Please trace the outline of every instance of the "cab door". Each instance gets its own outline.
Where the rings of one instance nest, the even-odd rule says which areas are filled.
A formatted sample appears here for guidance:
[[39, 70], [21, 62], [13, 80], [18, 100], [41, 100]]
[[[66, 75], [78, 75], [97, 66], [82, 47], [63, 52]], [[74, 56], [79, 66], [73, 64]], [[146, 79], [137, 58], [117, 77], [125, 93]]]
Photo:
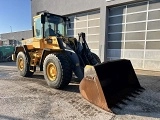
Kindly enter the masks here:
[[43, 26], [41, 22], [41, 15], [37, 15], [39, 16], [35, 16], [34, 19], [34, 38], [33, 42], [34, 40], [33, 45], [35, 48], [42, 48], [42, 50], [44, 45], [42, 44], [44, 44], [43, 41]]

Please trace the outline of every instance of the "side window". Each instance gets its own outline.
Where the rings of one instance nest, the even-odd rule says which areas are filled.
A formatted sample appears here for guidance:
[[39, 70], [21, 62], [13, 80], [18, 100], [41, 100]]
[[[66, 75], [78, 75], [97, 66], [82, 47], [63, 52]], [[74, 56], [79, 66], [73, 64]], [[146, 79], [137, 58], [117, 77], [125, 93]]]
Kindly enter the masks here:
[[35, 19], [35, 32], [36, 32], [35, 36], [38, 38], [42, 38], [42, 29], [41, 20], [42, 19], [39, 18]]

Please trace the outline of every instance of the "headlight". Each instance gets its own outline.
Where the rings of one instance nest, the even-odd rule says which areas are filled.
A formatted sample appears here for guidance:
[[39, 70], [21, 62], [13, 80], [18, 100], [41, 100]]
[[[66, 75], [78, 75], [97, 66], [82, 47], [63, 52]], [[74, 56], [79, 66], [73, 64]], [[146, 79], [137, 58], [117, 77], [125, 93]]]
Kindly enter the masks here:
[[47, 43], [51, 44], [52, 43], [52, 39], [48, 38], [50, 39], [47, 39]]

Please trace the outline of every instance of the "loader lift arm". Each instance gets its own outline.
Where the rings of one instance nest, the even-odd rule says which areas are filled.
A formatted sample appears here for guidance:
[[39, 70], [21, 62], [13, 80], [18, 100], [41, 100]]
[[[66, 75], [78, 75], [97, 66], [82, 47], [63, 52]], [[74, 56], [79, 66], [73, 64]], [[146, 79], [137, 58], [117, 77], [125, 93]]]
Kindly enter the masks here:
[[79, 37], [79, 41], [77, 41], [81, 44], [82, 48], [81, 52], [80, 53], [79, 58], [81, 61], [83, 67], [85, 67], [87, 65], [95, 65], [101, 63], [100, 58], [99, 60], [99, 56], [98, 58], [94, 53], [92, 53], [86, 41], [85, 34], [86, 33], [80, 32], [82, 33], [78, 34]]

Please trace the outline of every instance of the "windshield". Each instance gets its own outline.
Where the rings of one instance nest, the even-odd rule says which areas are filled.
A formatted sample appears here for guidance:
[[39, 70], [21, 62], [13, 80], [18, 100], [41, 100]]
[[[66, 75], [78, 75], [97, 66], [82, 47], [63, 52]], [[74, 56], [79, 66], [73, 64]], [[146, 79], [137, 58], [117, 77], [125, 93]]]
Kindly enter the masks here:
[[56, 16], [46, 16], [45, 21], [44, 27], [45, 33], [44, 31], [45, 36], [44, 34], [45, 37], [52, 36], [65, 36], [66, 32], [65, 22], [63, 18]]

